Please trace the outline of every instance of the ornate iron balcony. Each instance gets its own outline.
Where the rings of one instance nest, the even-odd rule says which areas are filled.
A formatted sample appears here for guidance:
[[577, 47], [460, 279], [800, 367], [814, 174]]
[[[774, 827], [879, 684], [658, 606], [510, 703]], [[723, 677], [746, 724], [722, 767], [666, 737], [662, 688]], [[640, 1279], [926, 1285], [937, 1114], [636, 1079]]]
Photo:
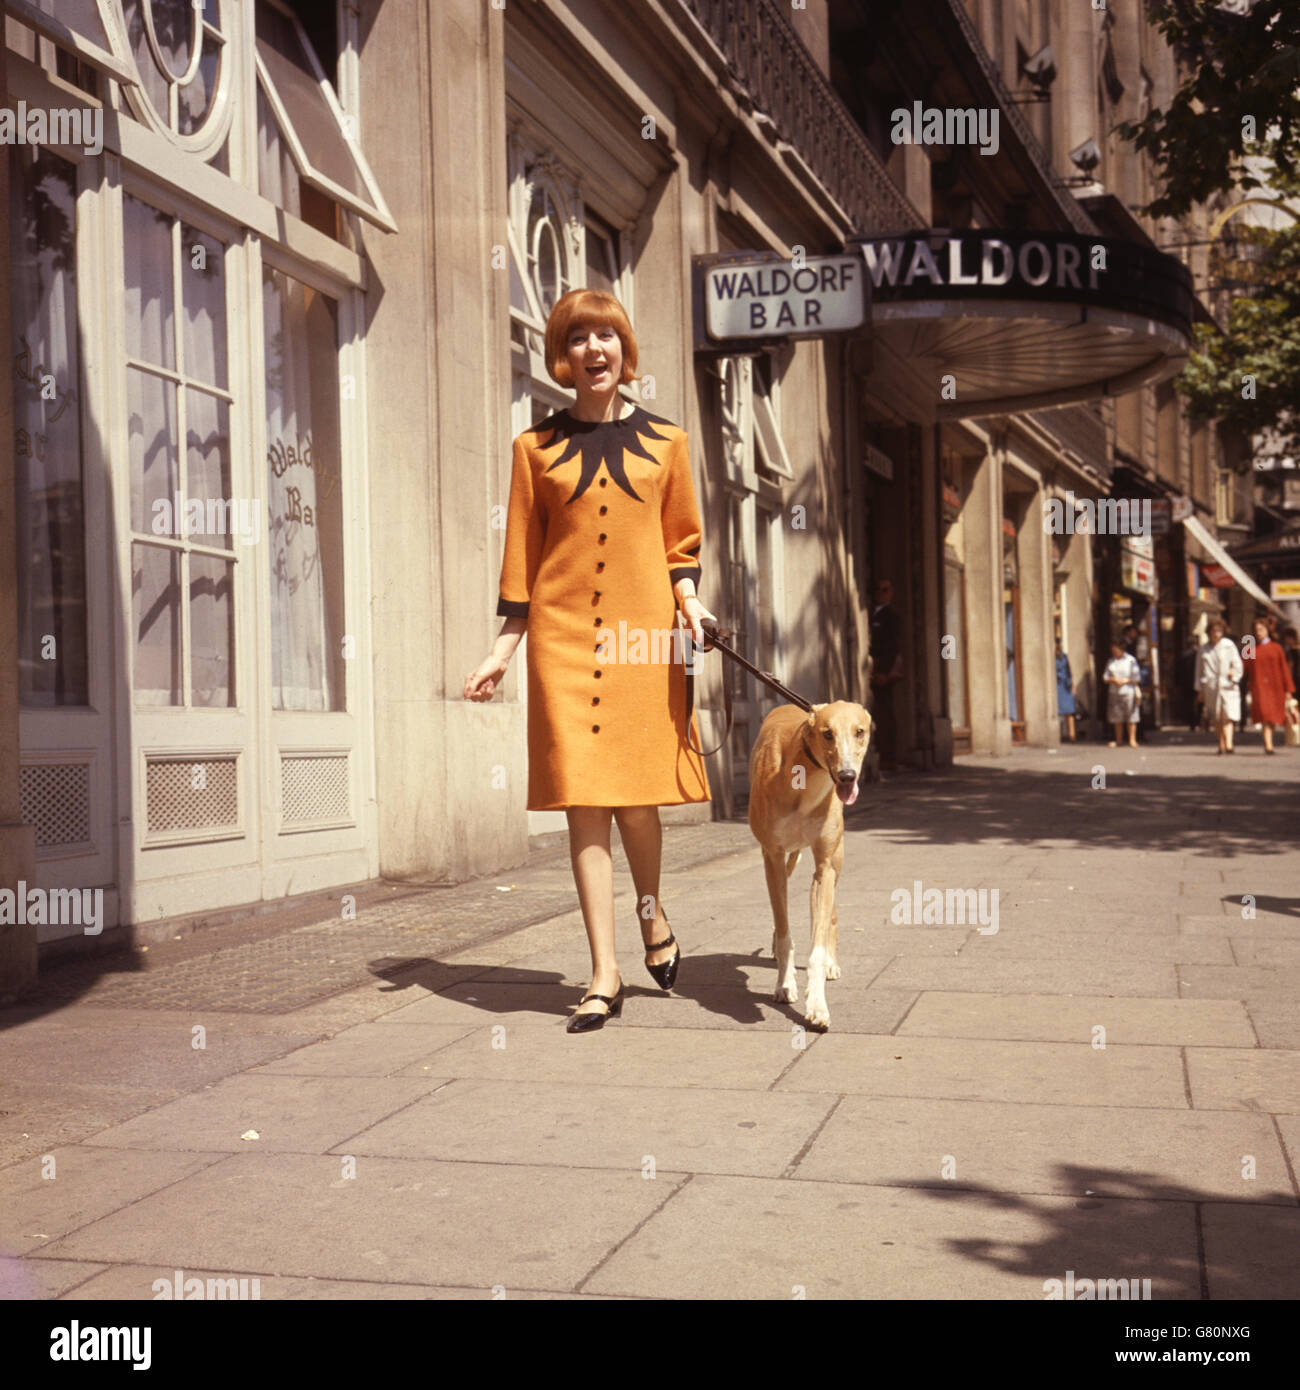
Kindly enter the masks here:
[[680, 8], [693, 19], [715, 55], [721, 81], [742, 108], [770, 126], [775, 137], [789, 145], [851, 222], [847, 233], [874, 234], [910, 230], [925, 224], [923, 218], [894, 184], [879, 157], [774, 0], [676, 0]]

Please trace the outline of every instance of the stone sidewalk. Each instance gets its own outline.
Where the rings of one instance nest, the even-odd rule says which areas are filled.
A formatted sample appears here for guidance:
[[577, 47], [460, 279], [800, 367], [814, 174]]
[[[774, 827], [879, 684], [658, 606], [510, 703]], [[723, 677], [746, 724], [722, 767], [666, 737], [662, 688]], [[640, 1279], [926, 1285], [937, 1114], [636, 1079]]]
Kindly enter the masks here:
[[[564, 847], [541, 847], [525, 867], [464, 887], [378, 895], [348, 924], [333, 916], [279, 933], [218, 928], [122, 969], [53, 971], [36, 999], [0, 1018], [0, 1282], [7, 1297], [145, 1298], [173, 1276], [258, 1278], [261, 1298], [553, 1297], [1042, 1299], [1049, 1279], [1150, 1279], [1153, 1298], [1298, 1298], [1300, 1114], [1300, 750], [1264, 758], [1255, 739], [1229, 760], [1191, 736], [1132, 751], [1087, 746], [960, 761], [954, 772], [867, 785], [849, 817], [839, 902], [842, 979], [828, 985], [831, 1031], [804, 1034], [797, 1006], [776, 1005], [762, 859], [743, 822], [665, 831], [664, 903], [686, 952], [674, 995], [661, 996], [640, 964], [631, 882], [620, 858], [619, 929], [628, 994], [622, 1019], [583, 1037], [563, 1032], [589, 966]], [[984, 891], [985, 922], [902, 919], [933, 888]], [[790, 890], [798, 960], [807, 958], [809, 855]]]

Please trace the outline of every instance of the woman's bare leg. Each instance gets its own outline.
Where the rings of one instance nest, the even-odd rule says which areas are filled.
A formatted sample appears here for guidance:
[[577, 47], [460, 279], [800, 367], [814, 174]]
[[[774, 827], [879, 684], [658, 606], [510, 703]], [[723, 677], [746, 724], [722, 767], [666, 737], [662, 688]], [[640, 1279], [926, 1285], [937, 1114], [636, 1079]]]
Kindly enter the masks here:
[[1234, 726], [1232, 720], [1224, 720], [1219, 725], [1221, 741], [1226, 750], [1230, 751], [1233, 747]]
[[[570, 857], [592, 958], [592, 978], [589, 992], [612, 997], [617, 993], [620, 981], [615, 945], [613, 898], [613, 874], [610, 847], [611, 807], [570, 807], [566, 809], [570, 835]], [[607, 1005], [593, 1000], [578, 1011], [584, 1013], [606, 1013]]]
[[1273, 747], [1273, 742], [1274, 728], [1272, 724], [1264, 721], [1261, 725], [1263, 740], [1265, 749], [1271, 751]]
[[[660, 908], [659, 898], [662, 846], [662, 829], [656, 805], [615, 808], [614, 813], [632, 874], [637, 896], [637, 913], [644, 945], [666, 939], [671, 929]], [[669, 946], [647, 955], [649, 964], [658, 965], [672, 959], [677, 947]]]

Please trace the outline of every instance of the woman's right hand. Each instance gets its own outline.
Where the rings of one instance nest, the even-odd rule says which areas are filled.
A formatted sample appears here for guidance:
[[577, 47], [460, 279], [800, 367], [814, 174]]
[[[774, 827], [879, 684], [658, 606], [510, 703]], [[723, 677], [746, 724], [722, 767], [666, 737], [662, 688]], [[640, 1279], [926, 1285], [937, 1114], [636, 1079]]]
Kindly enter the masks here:
[[490, 656], [466, 678], [463, 696], [470, 701], [483, 702], [491, 700], [500, 681], [508, 668], [508, 661]]

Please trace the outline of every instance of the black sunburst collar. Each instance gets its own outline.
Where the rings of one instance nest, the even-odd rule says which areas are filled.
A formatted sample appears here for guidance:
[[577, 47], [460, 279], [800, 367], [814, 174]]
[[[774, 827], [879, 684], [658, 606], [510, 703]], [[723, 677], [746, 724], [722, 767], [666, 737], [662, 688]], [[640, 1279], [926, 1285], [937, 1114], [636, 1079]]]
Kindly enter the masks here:
[[615, 484], [634, 500], [643, 501], [630, 484], [623, 466], [624, 451], [656, 463], [660, 462], [643, 446], [646, 440], [666, 441], [667, 437], [654, 429], [654, 425], [672, 425], [669, 421], [651, 415], [638, 405], [629, 415], [619, 420], [592, 422], [578, 420], [564, 409], [537, 425], [538, 430], [551, 429], [551, 437], [543, 447], [547, 448], [564, 441], [566, 446], [558, 458], [546, 468], [548, 473], [577, 457], [581, 457], [581, 472], [576, 487], [566, 502], [571, 503], [584, 493], [596, 477], [602, 461]]

